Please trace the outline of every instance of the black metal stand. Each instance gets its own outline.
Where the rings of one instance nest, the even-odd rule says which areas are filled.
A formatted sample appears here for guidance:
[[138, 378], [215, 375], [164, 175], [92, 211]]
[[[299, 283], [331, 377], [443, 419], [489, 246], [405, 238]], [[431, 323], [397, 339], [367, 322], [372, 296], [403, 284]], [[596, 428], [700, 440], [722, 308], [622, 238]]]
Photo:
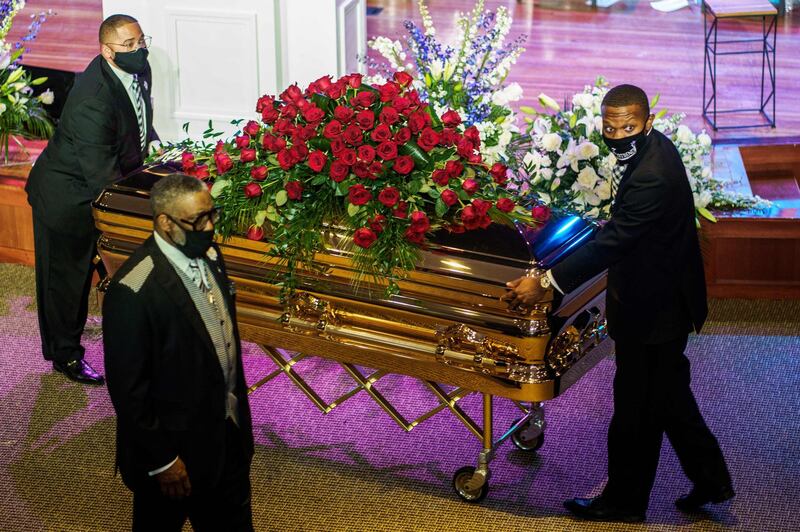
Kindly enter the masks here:
[[[735, 18], [762, 18], [762, 38], [729, 40], [722, 41], [718, 40], [718, 25], [720, 18], [708, 9], [704, 0], [703, 8], [705, 43], [704, 57], [703, 102], [703, 116], [715, 131], [721, 129], [731, 129], [766, 126], [775, 127], [776, 75], [776, 64], [775, 59], [777, 24], [777, 15], [745, 15]], [[746, 54], [762, 54], [760, 108], [733, 109], [717, 110], [717, 74], [716, 69], [717, 55], [743, 55]], [[743, 112], [759, 112], [765, 119], [766, 123], [718, 126], [717, 115]], [[717, 51], [718, 45], [747, 43], [750, 42], [762, 42], [761, 50]], [[765, 72], [769, 74], [770, 92], [765, 96]], [[707, 82], [709, 80], [711, 89], [710, 96], [706, 100]], [[771, 101], [771, 116], [766, 112]], [[709, 17], [711, 21], [709, 26]]]

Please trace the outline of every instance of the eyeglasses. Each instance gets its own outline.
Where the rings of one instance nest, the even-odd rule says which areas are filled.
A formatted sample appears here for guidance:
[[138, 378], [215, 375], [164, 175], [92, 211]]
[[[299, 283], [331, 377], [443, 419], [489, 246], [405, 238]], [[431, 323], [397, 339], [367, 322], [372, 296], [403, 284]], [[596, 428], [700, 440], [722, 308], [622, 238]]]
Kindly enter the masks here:
[[120, 46], [130, 51], [134, 51], [141, 48], [149, 48], [153, 37], [144, 35], [136, 42], [114, 43], [103, 43], [109, 45]]
[[209, 210], [199, 214], [192, 220], [179, 219], [177, 220], [165, 213], [166, 216], [176, 223], [180, 222], [187, 225], [191, 226], [194, 231], [204, 231], [209, 221], [213, 224], [215, 224], [219, 221], [220, 215], [220, 208], [216, 206]]

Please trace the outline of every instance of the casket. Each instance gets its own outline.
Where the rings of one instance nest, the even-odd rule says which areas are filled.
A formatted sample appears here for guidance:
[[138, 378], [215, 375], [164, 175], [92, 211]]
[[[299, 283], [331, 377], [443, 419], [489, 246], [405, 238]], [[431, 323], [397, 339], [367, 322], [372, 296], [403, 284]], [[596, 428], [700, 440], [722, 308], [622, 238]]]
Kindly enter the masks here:
[[[314, 355], [338, 361], [354, 377], [358, 389], [369, 393], [407, 431], [421, 420], [407, 421], [370, 386], [381, 376], [393, 372], [422, 379], [440, 399], [439, 409], [451, 409], [484, 443], [485, 460], [480, 459], [478, 473], [485, 472], [493, 446], [510, 435], [521, 449], [540, 446], [544, 424], [539, 403], [557, 396], [588, 371], [601, 356], [597, 346], [605, 340], [605, 274], [598, 276], [564, 298], [557, 310], [545, 301], [524, 314], [512, 313], [501, 300], [506, 282], [521, 276], [534, 267], [550, 268], [591, 238], [597, 227], [578, 217], [558, 219], [539, 227], [493, 225], [489, 229], [458, 234], [439, 232], [422, 252], [416, 268], [399, 285], [399, 294], [386, 296], [385, 286], [357, 278], [345, 241], [335, 227], [325, 229], [326, 251], [315, 258], [323, 270], [304, 272], [297, 293], [288, 301], [281, 302], [277, 285], [280, 263], [266, 254], [271, 244], [235, 237], [219, 242], [230, 277], [237, 285], [237, 312], [242, 340], [259, 343], [285, 373], [326, 413], [341, 400], [325, 404], [291, 368], [299, 357]], [[156, 180], [174, 170], [167, 166], [154, 166], [135, 173], [108, 187], [94, 203], [95, 224], [101, 232], [99, 252], [110, 274], [152, 233], [148, 190]], [[494, 443], [491, 434], [491, 396], [504, 397], [520, 403], [530, 403], [525, 416]], [[484, 429], [459, 411], [455, 402], [470, 392], [484, 394]], [[462, 483], [461, 496], [467, 499], [485, 496], [485, 477], [480, 483], [473, 470]], [[375, 368], [375, 374], [364, 376], [357, 367]], [[251, 385], [251, 392], [267, 380]], [[442, 384], [457, 388], [448, 393]]]

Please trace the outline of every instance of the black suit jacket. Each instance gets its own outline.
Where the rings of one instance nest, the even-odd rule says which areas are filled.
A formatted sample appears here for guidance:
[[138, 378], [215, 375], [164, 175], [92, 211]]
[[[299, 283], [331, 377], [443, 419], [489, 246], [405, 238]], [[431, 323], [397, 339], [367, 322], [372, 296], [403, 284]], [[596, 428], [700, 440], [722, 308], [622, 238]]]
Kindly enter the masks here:
[[607, 315], [610, 336], [616, 339], [624, 338], [649, 343], [667, 341], [694, 329], [699, 331], [707, 315], [706, 291], [702, 259], [695, 222], [695, 212], [692, 193], [680, 155], [670, 140], [658, 131], [652, 129], [639, 160], [628, 168], [620, 182], [610, 220], [598, 231], [594, 239], [552, 269], [553, 278], [565, 293], [573, 290], [586, 280], [608, 268]]
[[[237, 379], [235, 392], [238, 399], [239, 426], [245, 441], [244, 449], [226, 449], [226, 391], [223, 374], [213, 343], [189, 294], [178, 275], [151, 236], [122, 266], [115, 275], [104, 298], [103, 323], [105, 362], [108, 389], [117, 414], [117, 463], [126, 484], [134, 490], [147, 480], [148, 472], [163, 467], [179, 455], [184, 462], [193, 486], [199, 489], [216, 484], [222, 471], [226, 452], [245, 452], [249, 461], [253, 452], [251, 419], [242, 364], [238, 328], [234, 327], [237, 347]], [[226, 303], [232, 319], [236, 319], [233, 285], [228, 280], [219, 250], [215, 248], [219, 259], [206, 261], [226, 297]]]
[[[135, 111], [126, 90], [105, 59], [98, 55], [77, 78], [64, 106], [59, 124], [51, 140], [32, 168], [26, 187], [28, 198], [35, 215], [54, 231], [76, 235], [88, 234], [93, 226], [90, 204], [107, 185], [141, 166], [145, 155], [140, 143], [140, 133]], [[147, 143], [159, 139], [152, 126], [153, 113], [150, 99], [151, 85], [151, 73], [149, 68], [140, 78], [144, 101], [147, 130]]]

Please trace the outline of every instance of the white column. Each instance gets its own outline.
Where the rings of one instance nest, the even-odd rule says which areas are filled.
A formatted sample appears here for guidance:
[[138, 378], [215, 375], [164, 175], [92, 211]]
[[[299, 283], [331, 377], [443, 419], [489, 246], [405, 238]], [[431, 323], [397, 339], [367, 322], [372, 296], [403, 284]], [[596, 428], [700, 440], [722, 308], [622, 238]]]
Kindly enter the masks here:
[[163, 140], [176, 140], [186, 137], [181, 128], [185, 122], [190, 124], [189, 134], [198, 139], [212, 119], [215, 129], [230, 134], [236, 129], [230, 124], [230, 120], [255, 118], [255, 102], [260, 95], [278, 93], [289, 84], [297, 82], [303, 89], [311, 81], [325, 75], [339, 76], [354, 71], [364, 72], [364, 65], [357, 60], [366, 54], [366, 0], [168, 0], [161, 2], [141, 0], [103, 0], [103, 17], [119, 12], [137, 18], [145, 34], [153, 36], [150, 52], [150, 63], [153, 70], [153, 93], [156, 128]]

